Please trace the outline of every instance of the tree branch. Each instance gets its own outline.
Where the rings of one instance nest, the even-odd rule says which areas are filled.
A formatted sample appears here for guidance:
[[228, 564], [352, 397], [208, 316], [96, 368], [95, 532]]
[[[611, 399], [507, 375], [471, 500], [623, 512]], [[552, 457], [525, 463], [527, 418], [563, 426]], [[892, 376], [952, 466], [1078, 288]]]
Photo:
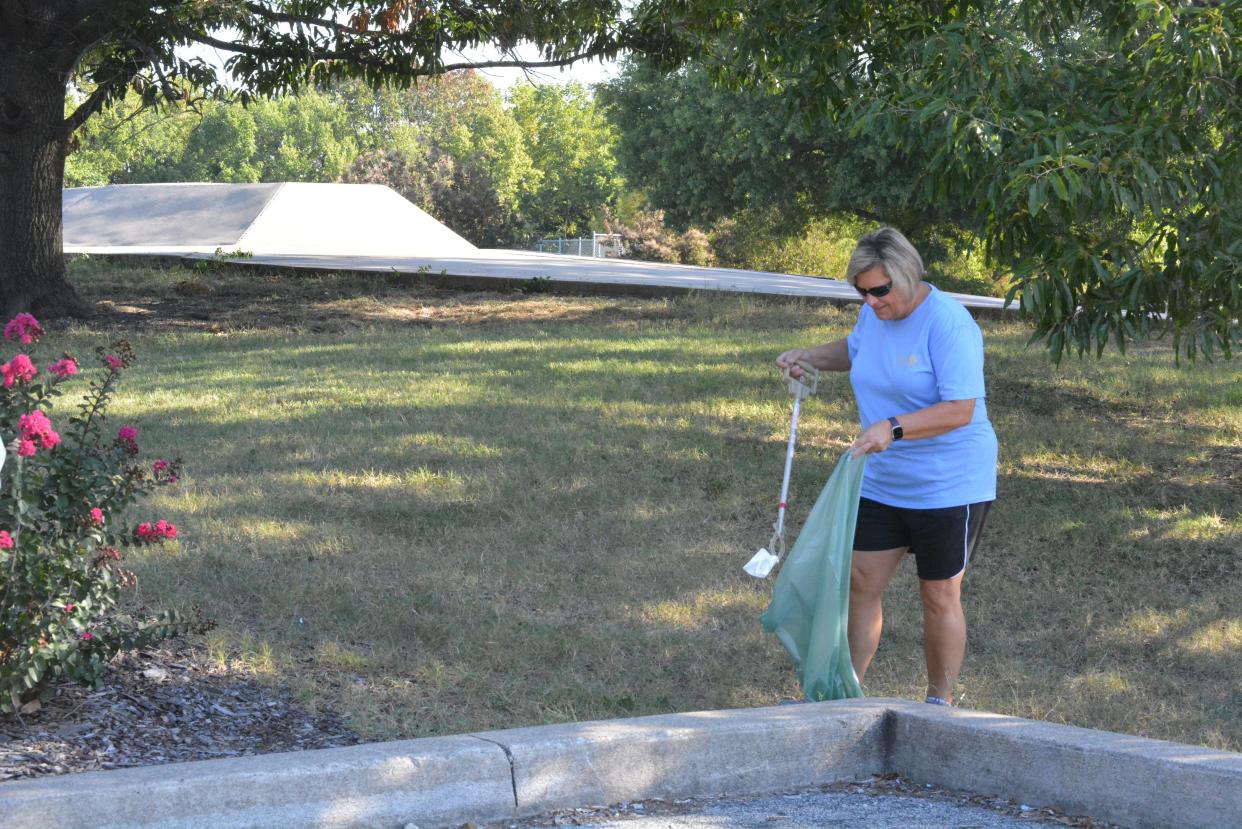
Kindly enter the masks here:
[[[127, 24], [132, 24], [152, 10], [145, 4], [138, 5], [114, 0], [79, 0], [69, 6], [69, 10], [63, 17], [65, 29], [70, 38], [84, 50], [110, 33], [125, 28]], [[135, 12], [128, 15], [124, 13], [131, 10], [131, 5]]]
[[[426, 74], [433, 74], [464, 69], [504, 68], [549, 68], [569, 65], [577, 61], [603, 55], [603, 50], [595, 52], [582, 52], [560, 59], [541, 61], [529, 61], [517, 59], [465, 62], [426, 68]], [[250, 45], [221, 40], [209, 35], [194, 34], [193, 40], [225, 51], [261, 58], [277, 58], [283, 56], [280, 51]], [[310, 51], [307, 56], [311, 61], [328, 60], [347, 61], [370, 68], [381, 69], [392, 66], [390, 62], [362, 54], [323, 49]]]
[[566, 66], [577, 61], [602, 56], [600, 52], [582, 52], [562, 59], [543, 61], [527, 61], [519, 59], [471, 62], [452, 64], [444, 64], [441, 70], [446, 72], [465, 69], [504, 68], [549, 68]]
[[254, 15], [269, 21], [278, 23], [307, 24], [329, 29], [337, 32], [356, 36], [366, 34], [370, 35], [379, 33], [367, 31], [361, 32], [338, 21], [275, 11], [257, 3], [246, 3], [246, 8]]
[[123, 41], [140, 52], [145, 56], [148, 64], [158, 77], [165, 97], [170, 97], [170, 91], [175, 90], [175, 86], [165, 73], [160, 64], [159, 56], [154, 53], [150, 46], [127, 36]]
[[109, 85], [99, 85], [62, 123], [62, 134], [65, 139], [71, 136], [93, 115], [101, 109], [109, 96]]
[[[223, 51], [247, 55], [262, 59], [277, 60], [288, 56], [280, 50], [221, 40], [209, 35], [195, 33], [189, 37], [196, 42], [214, 47]], [[318, 49], [305, 53], [310, 62], [331, 60], [342, 61], [373, 69], [384, 69], [393, 67], [393, 63], [358, 52], [345, 52], [337, 50]]]

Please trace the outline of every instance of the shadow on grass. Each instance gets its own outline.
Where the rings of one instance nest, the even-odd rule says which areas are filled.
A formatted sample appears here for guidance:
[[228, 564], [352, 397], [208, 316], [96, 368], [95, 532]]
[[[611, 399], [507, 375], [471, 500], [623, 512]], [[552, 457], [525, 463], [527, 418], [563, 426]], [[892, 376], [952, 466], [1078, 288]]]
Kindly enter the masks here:
[[[404, 327], [336, 338], [251, 333], [154, 337], [116, 412], [140, 427], [144, 445], [175, 447], [188, 457], [186, 486], [162, 492], [159, 502], [187, 531], [180, 547], [151, 551], [139, 562], [145, 596], [204, 605], [234, 649], [269, 644], [280, 677], [314, 700], [336, 701], [371, 738], [413, 736], [548, 722], [767, 703], [796, 694], [793, 673], [781, 648], [756, 623], [771, 586], [745, 577], [739, 567], [770, 534], [788, 421], [788, 404], [769, 367], [777, 350], [826, 333], [818, 316], [800, 330], [748, 329], [743, 318], [707, 312], [653, 331], [601, 320], [456, 329]], [[989, 351], [989, 405], [1002, 439], [1001, 492], [979, 560], [967, 581], [972, 644], [965, 677], [969, 706], [1232, 748], [1242, 746], [1242, 718], [1227, 715], [1236, 698], [1220, 690], [1242, 667], [1231, 627], [1239, 584], [1237, 504], [1218, 430], [1191, 406], [1218, 399], [1219, 381], [1200, 371], [1170, 376], [1153, 369], [1119, 379], [1095, 364], [1059, 373], [1008, 346]], [[834, 378], [805, 414], [793, 482], [793, 532], [856, 429], [845, 378]], [[867, 688], [871, 695], [921, 696], [920, 616], [908, 566], [888, 601], [888, 631]]]

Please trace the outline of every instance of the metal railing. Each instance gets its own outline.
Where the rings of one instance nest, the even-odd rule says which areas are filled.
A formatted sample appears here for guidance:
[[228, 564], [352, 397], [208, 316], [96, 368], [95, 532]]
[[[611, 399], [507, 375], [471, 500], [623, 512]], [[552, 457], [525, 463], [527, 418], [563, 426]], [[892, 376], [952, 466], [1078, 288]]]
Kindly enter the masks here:
[[536, 241], [534, 249], [538, 252], [592, 257], [597, 258], [613, 258], [623, 256], [625, 252], [620, 234], [610, 233], [593, 233], [592, 238], [579, 238], [543, 239]]

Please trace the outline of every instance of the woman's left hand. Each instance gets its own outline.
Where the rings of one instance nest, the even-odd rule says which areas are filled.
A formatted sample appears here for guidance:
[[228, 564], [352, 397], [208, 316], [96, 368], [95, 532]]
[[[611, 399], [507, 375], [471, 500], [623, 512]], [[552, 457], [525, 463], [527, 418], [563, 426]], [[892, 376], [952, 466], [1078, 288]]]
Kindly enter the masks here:
[[864, 454], [876, 453], [884, 451], [892, 444], [892, 428], [888, 420], [881, 420], [874, 423], [866, 429], [850, 447], [851, 456], [856, 459]]

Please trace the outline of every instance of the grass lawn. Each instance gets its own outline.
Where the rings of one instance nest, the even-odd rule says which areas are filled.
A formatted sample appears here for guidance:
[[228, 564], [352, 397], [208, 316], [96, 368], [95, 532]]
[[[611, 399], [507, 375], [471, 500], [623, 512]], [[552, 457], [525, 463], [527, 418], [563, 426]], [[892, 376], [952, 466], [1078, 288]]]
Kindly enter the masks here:
[[[117, 266], [86, 261], [73, 264], [73, 280], [104, 313], [66, 335], [78, 355], [118, 331], [131, 338], [140, 356], [114, 405], [114, 420], [137, 425], [146, 456], [183, 454], [187, 475], [144, 508], [179, 525], [180, 542], [134, 554], [141, 601], [152, 607], [197, 604], [220, 625], [202, 644], [235, 669], [294, 687], [308, 705], [333, 705], [365, 737], [377, 740], [626, 715], [771, 704], [798, 693], [784, 650], [756, 622], [772, 586], [746, 577], [740, 567], [771, 535], [790, 406], [771, 363], [779, 351], [844, 335], [856, 310], [708, 295], [667, 301], [437, 291], [399, 277], [290, 277]], [[1176, 367], [1162, 342], [1054, 368], [1019, 323], [986, 322], [989, 408], [1001, 442], [1000, 494], [964, 592], [971, 638], [959, 694], [967, 707], [1242, 751], [1242, 377], [1235, 362]], [[790, 500], [795, 531], [857, 426], [847, 379], [836, 375], [804, 409]], [[916, 580], [909, 561], [889, 592], [885, 633], [867, 685], [870, 696], [922, 697], [924, 686]]]

